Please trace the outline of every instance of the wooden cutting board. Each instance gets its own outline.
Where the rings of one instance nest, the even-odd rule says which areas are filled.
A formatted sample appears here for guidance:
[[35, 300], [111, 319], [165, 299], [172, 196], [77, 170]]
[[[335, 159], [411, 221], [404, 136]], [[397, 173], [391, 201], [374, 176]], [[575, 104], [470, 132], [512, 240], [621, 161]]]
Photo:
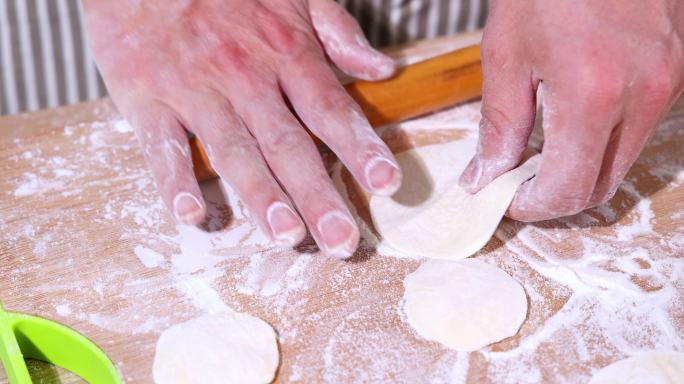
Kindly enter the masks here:
[[[278, 331], [281, 356], [276, 383], [362, 382], [377, 383], [471, 382], [475, 383], [586, 382], [594, 370], [639, 351], [684, 348], [684, 103], [679, 102], [628, 176], [626, 182], [611, 203], [570, 218], [530, 225], [504, 220], [492, 241], [475, 257], [500, 267], [525, 286], [530, 306], [528, 317], [516, 336], [474, 353], [458, 353], [419, 338], [401, 318], [402, 279], [420, 264], [419, 260], [395, 258], [385, 246], [376, 246], [364, 196], [329, 152], [322, 155], [367, 229], [360, 251], [349, 261], [333, 260], [321, 255], [310, 239], [295, 250], [273, 249], [251, 223], [239, 201], [215, 181], [202, 185], [209, 204], [210, 218], [202, 227], [177, 227], [163, 209], [132, 133], [108, 100], [0, 119], [0, 298], [9, 310], [36, 314], [67, 324], [93, 339], [115, 361], [128, 382], [149, 384], [156, 340], [165, 327], [202, 315], [211, 299], [267, 320]], [[476, 102], [379, 131], [393, 150], [457, 139], [473, 133], [479, 116]], [[472, 43], [478, 36], [459, 36], [412, 46], [396, 52], [409, 62]]]

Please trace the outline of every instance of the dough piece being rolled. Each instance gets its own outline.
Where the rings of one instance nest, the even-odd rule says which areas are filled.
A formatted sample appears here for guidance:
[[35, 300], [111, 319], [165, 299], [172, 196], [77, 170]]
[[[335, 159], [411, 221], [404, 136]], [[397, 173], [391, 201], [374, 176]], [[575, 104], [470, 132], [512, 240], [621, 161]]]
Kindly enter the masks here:
[[263, 384], [270, 383], [273, 379], [279, 363], [279, 354], [275, 331], [264, 320], [245, 314], [231, 311], [206, 315], [172, 326], [162, 333], [157, 343], [153, 367], [154, 382], [160, 384], [203, 383], [208, 384], [217, 383]]
[[470, 194], [458, 186], [458, 178], [473, 155], [476, 142], [470, 139], [441, 144], [425, 146], [400, 153], [396, 157], [404, 173], [403, 185], [397, 193], [390, 197], [373, 196], [370, 200], [370, 211], [375, 227], [383, 239], [393, 248], [406, 253], [429, 258], [458, 259], [469, 257], [486, 245], [498, 226], [520, 185], [534, 175], [541, 157], [535, 155], [518, 168], [500, 176], [475, 195]]
[[671, 351], [655, 351], [618, 361], [600, 370], [594, 375], [589, 384], [612, 384], [616, 383], [627, 384], [669, 384], [684, 383], [684, 353]]
[[458, 261], [430, 260], [424, 263], [414, 272], [408, 275], [404, 281], [404, 312], [408, 322], [422, 338], [441, 343], [449, 348], [461, 351], [473, 351], [516, 334], [527, 315], [527, 299], [523, 287], [499, 268], [474, 259], [456, 260]]

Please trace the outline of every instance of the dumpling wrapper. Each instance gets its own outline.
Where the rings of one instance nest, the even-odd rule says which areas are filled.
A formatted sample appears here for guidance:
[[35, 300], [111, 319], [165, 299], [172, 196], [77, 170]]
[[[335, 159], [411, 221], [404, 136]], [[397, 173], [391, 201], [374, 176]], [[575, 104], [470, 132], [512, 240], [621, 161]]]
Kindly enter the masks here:
[[475, 195], [469, 194], [458, 185], [458, 179], [475, 151], [475, 142], [472, 138], [448, 143], [424, 146], [400, 153], [396, 157], [404, 173], [404, 180], [401, 189], [390, 197], [373, 196], [370, 200], [370, 210], [374, 225], [384, 241], [396, 250], [412, 255], [440, 259], [461, 259], [471, 256], [487, 244], [507, 210], [519, 186], [534, 175], [540, 162], [541, 156], [532, 157], [519, 167], [500, 176]]
[[451, 349], [462, 351], [474, 351], [516, 334], [526, 317], [528, 306], [526, 294], [522, 286], [501, 269], [475, 259], [453, 260], [427, 260], [417, 270], [406, 277], [404, 283], [403, 309], [409, 324], [423, 338], [438, 342]]

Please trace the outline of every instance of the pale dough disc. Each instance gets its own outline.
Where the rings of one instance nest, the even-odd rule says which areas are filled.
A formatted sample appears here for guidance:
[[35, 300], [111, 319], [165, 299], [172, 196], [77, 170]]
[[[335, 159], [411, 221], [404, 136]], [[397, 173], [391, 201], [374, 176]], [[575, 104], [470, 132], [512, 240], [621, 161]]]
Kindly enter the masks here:
[[202, 316], [173, 326], [162, 333], [157, 343], [153, 367], [155, 384], [207, 383], [241, 383], [270, 383], [273, 379], [279, 363], [279, 352], [274, 330], [265, 321], [246, 314], [234, 312], [224, 312]]
[[496, 267], [474, 259], [452, 261], [431, 260], [424, 263], [414, 272], [408, 275], [404, 281], [404, 312], [408, 322], [423, 338], [441, 343], [449, 348], [461, 351], [473, 351], [516, 334], [527, 315], [527, 299], [523, 287], [503, 271]]
[[459, 259], [470, 256], [482, 248], [490, 239], [510, 204], [519, 185], [533, 176], [540, 160], [539, 156], [532, 157], [523, 165], [499, 177], [475, 195], [471, 195], [458, 186], [458, 178], [473, 155], [476, 142], [470, 139], [441, 144], [425, 146], [400, 153], [396, 157], [404, 173], [403, 185], [397, 193], [390, 197], [373, 196], [370, 201], [370, 210], [375, 227], [384, 240], [392, 247], [402, 252], [430, 258]]
[[616, 383], [625, 384], [679, 384], [684, 383], [684, 353], [671, 351], [655, 351], [618, 361], [598, 371], [592, 378], [589, 384], [612, 384]]

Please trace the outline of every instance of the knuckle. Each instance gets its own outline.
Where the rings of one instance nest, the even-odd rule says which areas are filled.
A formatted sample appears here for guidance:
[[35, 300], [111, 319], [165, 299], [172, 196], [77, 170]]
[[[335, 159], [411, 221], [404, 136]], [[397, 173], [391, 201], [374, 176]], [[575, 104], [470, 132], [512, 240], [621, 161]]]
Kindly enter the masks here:
[[231, 41], [224, 41], [216, 47], [213, 55], [217, 60], [217, 61], [222, 68], [234, 68], [238, 70], [244, 69], [247, 65], [248, 59], [248, 53], [238, 43]]
[[481, 53], [483, 61], [483, 65], [489, 70], [497, 70], [505, 67], [509, 60], [511, 56], [498, 44], [494, 43], [492, 39], [486, 39], [482, 41], [481, 49]]
[[681, 88], [682, 78], [677, 69], [673, 68], [667, 59], [661, 59], [656, 62], [651, 64], [643, 81], [642, 93], [645, 97], [645, 101], [652, 104], [666, 104], [674, 96], [675, 92]]
[[256, 12], [256, 25], [262, 40], [272, 49], [276, 52], [293, 57], [297, 57], [308, 50], [311, 45], [310, 33], [306, 33], [304, 30], [283, 21], [282, 17], [277, 16], [275, 13], [267, 9], [263, 6], [258, 6]]
[[680, 88], [680, 84], [676, 84], [673, 74], [665, 73], [664, 73], [650, 75], [646, 80], [645, 88], [643, 93], [647, 101], [649, 101], [654, 104], [667, 104], [676, 89]]
[[273, 48], [280, 53], [294, 59], [306, 57], [314, 52], [315, 45], [312, 44], [312, 40], [308, 33], [297, 29], [288, 30], [288, 38], [282, 43], [276, 43], [272, 44]]
[[258, 147], [254, 139], [250, 135], [239, 133], [230, 136], [223, 141], [222, 145], [215, 147], [212, 146], [213, 155], [219, 158], [240, 158], [246, 155], [254, 154], [258, 153]]
[[326, 90], [319, 93], [315, 99], [312, 106], [312, 110], [317, 111], [324, 116], [330, 114], [336, 114], [340, 111], [348, 111], [356, 108], [355, 107], [353, 100], [345, 93], [334, 90]]
[[534, 123], [524, 118], [518, 119], [512, 119], [503, 109], [499, 108], [494, 104], [489, 103], [483, 106], [479, 132], [481, 144], [487, 147], [494, 145], [504, 147], [510, 153], [522, 151], [527, 145], [528, 132]]
[[510, 108], [501, 107], [498, 102], [487, 101], [483, 102], [481, 114], [482, 115], [481, 128], [488, 129], [506, 136], [514, 135], [518, 132], [525, 131], [533, 125], [532, 115], [518, 116], [511, 115]]
[[270, 154], [281, 153], [287, 153], [292, 154], [301, 151], [304, 142], [309, 139], [308, 135], [299, 129], [278, 129], [273, 132], [267, 134], [263, 141], [262, 148], [265, 151]]
[[585, 96], [578, 99], [583, 100], [591, 107], [600, 110], [610, 108], [619, 103], [623, 96], [626, 84], [621, 70], [614, 70], [612, 66], [601, 63], [595, 63], [586, 66], [580, 70], [579, 76], [580, 82], [577, 91], [582, 93]]

